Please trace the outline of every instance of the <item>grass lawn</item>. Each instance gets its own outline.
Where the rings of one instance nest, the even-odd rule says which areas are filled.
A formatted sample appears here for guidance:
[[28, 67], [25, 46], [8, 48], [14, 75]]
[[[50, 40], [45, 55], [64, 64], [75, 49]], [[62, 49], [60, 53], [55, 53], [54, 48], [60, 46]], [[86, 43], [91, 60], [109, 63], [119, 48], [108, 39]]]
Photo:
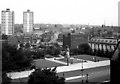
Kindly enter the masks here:
[[[95, 57], [97, 62], [98, 59], [100, 61], [109, 60], [109, 58], [100, 57], [89, 55], [77, 55], [75, 56], [70, 56], [76, 58], [76, 59], [72, 60], [74, 59], [70, 59], [69, 62], [74, 64], [75, 63], [82, 63], [82, 60], [77, 60], [77, 59], [81, 59], [91, 61], [95, 61]], [[65, 58], [60, 58], [62, 59], [58, 59], [56, 60], [61, 61], [67, 63], [67, 59]]]
[[101, 61], [108, 60], [110, 59], [108, 58], [100, 57], [89, 55], [75, 55], [77, 56], [72, 56], [72, 57], [85, 60], [94, 61], [96, 60], [94, 59], [92, 58], [95, 57], [97, 58], [95, 59]]
[[[82, 63], [82, 60], [76, 59], [77, 58], [73, 59], [69, 59], [69, 63], [74, 63], [72, 64], [77, 63]], [[61, 61], [67, 63], [67, 59], [65, 58], [60, 58], [62, 59], [58, 59], [56, 60]], [[84, 61], [83, 60], [83, 62], [84, 62]]]
[[[35, 60], [36, 67], [39, 68], [46, 68], [47, 67], [48, 68], [58, 66], [65, 66], [65, 65], [58, 63], [46, 60], [42, 59], [37, 59], [39, 60]], [[15, 79], [11, 81], [13, 82], [10, 84], [27, 84], [28, 78], [27, 76], [26, 78]]]
[[43, 59], [38, 59], [37, 61], [36, 59], [34, 63], [37, 68], [47, 68], [59, 66], [66, 66], [63, 64], [54, 62]]

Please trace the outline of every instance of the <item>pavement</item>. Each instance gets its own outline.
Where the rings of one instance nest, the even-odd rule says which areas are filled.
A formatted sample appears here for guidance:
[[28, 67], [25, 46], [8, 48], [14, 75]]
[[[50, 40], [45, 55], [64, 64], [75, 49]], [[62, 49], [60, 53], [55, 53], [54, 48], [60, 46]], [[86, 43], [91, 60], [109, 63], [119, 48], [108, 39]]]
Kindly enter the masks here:
[[[96, 62], [86, 60], [88, 61], [86, 62], [81, 63], [69, 64], [69, 66], [62, 66], [57, 67], [57, 70], [56, 68], [57, 73], [64, 72], [77, 70], [84, 69], [94, 68], [97, 67], [110, 65], [110, 60], [107, 60]], [[53, 61], [54, 62], [61, 63], [61, 61], [55, 60], [52, 58], [48, 58], [45, 60]], [[62, 64], [66, 64], [67, 65], [67, 63], [66, 62], [62, 62]], [[83, 67], [82, 68], [82, 66], [83, 66]]]
[[[109, 71], [110, 73], [110, 67], [107, 67], [107, 71], [106, 68], [103, 67], [110, 66], [110, 60], [106, 59], [107, 60], [102, 60], [97, 62], [86, 60], [88, 62], [79, 63], [71, 64], [70, 63], [68, 67], [66, 62], [63, 62], [56, 59], [62, 59], [58, 57], [59, 58], [46, 58], [45, 60], [51, 61], [51, 62], [63, 64], [65, 66], [58, 66], [56, 70], [57, 74], [65, 73], [76, 72], [78, 71], [79, 73], [81, 69], [87, 70], [88, 68], [89, 70], [93, 68], [98, 68], [100, 70], [99, 68], [101, 67], [106, 70], [101, 71], [97, 71], [95, 74], [94, 71], [94, 70], [90, 70], [93, 71], [93, 72], [90, 73], [93, 74], [89, 77], [92, 79], [92, 77], [96, 77], [95, 78], [99, 75], [101, 77], [105, 75], [105, 73], [110, 74]], [[34, 70], [35, 69], [27, 71], [19, 72], [15, 72], [7, 73], [7, 76], [11, 78], [12, 79], [16, 79], [28, 77]], [[67, 74], [65, 78], [66, 80], [67, 81], [71, 81], [73, 82], [78, 80], [78, 78], [80, 82], [81, 78], [86, 78], [86, 74], [79, 75], [78, 73], [74, 73], [78, 75], [74, 75], [72, 74], [71, 76], [67, 76]]]

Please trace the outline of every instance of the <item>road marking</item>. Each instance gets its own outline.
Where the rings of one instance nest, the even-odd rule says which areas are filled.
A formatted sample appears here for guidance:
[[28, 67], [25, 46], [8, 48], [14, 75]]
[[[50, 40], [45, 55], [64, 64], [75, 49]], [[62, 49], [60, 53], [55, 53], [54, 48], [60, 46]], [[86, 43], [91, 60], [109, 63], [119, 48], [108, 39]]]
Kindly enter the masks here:
[[77, 76], [65, 78], [66, 81], [76, 79], [86, 77], [86, 75], [82, 75], [84, 76], [81, 75], [79, 76]]

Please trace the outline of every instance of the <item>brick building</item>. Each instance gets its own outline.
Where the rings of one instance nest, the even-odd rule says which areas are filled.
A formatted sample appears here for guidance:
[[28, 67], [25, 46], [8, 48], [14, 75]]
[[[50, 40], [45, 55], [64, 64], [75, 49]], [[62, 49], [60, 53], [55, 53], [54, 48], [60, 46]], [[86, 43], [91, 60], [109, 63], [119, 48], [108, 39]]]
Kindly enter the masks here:
[[67, 45], [70, 49], [74, 49], [79, 47], [77, 46], [84, 43], [88, 43], [88, 36], [84, 34], [80, 33], [70, 33], [63, 35], [63, 48], [66, 48]]

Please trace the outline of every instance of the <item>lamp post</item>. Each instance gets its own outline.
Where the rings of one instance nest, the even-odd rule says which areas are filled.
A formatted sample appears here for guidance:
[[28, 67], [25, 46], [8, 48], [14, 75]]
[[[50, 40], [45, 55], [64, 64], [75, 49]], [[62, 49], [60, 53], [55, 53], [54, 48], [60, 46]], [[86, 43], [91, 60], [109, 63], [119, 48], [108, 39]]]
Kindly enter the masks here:
[[86, 81], [88, 84], [88, 74], [86, 74], [86, 78], [87, 76]]
[[82, 83], [83, 81], [83, 58], [82, 61], [82, 65], [81, 68], [82, 66], [81, 72], [82, 70]]

